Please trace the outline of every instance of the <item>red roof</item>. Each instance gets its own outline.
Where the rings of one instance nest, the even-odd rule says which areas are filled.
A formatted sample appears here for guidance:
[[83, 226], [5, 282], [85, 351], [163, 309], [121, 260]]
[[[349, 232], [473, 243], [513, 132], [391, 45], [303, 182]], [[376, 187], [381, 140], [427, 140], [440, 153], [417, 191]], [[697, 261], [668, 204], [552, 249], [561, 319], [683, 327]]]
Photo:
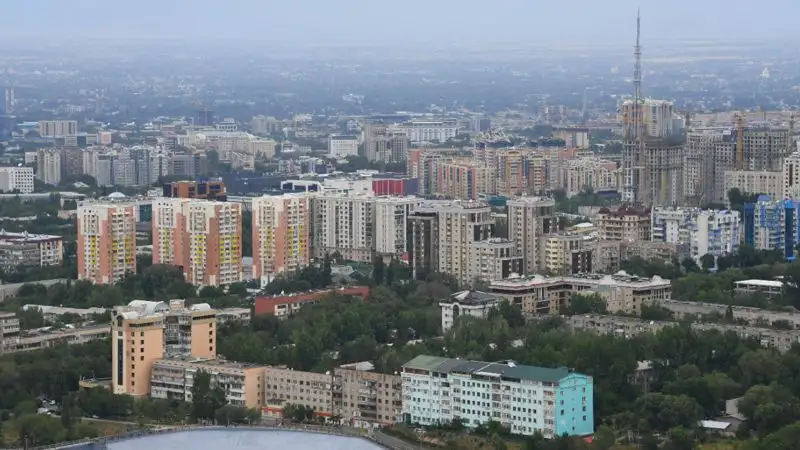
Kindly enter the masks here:
[[290, 295], [276, 296], [260, 296], [255, 298], [255, 315], [274, 314], [276, 306], [285, 304], [290, 305], [309, 302], [316, 301], [330, 294], [349, 296], [358, 296], [365, 300], [369, 297], [370, 290], [369, 286], [357, 286], [353, 287], [348, 287], [340, 289], [328, 289]]

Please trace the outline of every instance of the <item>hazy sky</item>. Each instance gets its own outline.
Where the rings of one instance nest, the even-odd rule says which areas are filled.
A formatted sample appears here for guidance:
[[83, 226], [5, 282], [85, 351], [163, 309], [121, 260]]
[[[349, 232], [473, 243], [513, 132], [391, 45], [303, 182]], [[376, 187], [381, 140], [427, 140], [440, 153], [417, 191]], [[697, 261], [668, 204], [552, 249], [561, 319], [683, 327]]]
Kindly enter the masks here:
[[54, 38], [107, 36], [120, 37], [180, 37], [192, 40], [222, 38], [246, 39], [251, 42], [314, 44], [395, 44], [427, 42], [463, 46], [485, 42], [512, 41], [551, 45], [566, 44], [631, 44], [634, 38], [636, 9], [641, 6], [644, 42], [678, 39], [706, 39], [769, 40], [800, 37], [800, 27], [795, 23], [800, 15], [800, 0], [769, 0], [762, 2], [745, 0], [360, 0], [0, 0], [0, 37], [37, 36]]

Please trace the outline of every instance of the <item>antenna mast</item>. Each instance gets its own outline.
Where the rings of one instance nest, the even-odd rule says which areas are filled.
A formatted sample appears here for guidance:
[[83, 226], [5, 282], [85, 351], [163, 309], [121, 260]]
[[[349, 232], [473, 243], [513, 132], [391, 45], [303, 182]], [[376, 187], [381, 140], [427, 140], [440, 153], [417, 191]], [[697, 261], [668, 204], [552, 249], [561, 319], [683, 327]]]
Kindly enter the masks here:
[[641, 25], [640, 12], [637, 8], [637, 26], [636, 43], [634, 51], [635, 60], [634, 73], [634, 122], [633, 126], [634, 130], [635, 146], [633, 166], [634, 178], [635, 202], [641, 202], [644, 194], [643, 188], [647, 187], [642, 178], [645, 174], [642, 167], [645, 157], [644, 104], [643, 106], [642, 91], [641, 56], [642, 52], [640, 41], [641, 31]]

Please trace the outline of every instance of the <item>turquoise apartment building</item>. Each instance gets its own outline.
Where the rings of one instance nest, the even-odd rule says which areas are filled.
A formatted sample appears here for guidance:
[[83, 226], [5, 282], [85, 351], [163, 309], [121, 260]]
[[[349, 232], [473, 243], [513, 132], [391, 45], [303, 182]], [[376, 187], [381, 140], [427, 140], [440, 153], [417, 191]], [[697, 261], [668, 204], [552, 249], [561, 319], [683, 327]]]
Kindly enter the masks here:
[[550, 438], [563, 435], [576, 436], [588, 436], [594, 434], [593, 397], [593, 377], [572, 372], [565, 368], [547, 368], [514, 364], [510, 361], [493, 363], [420, 355], [407, 363], [402, 367], [403, 421], [421, 426], [448, 423], [459, 418], [466, 427], [474, 428], [490, 421], [499, 422], [514, 434], [531, 435], [537, 431]]

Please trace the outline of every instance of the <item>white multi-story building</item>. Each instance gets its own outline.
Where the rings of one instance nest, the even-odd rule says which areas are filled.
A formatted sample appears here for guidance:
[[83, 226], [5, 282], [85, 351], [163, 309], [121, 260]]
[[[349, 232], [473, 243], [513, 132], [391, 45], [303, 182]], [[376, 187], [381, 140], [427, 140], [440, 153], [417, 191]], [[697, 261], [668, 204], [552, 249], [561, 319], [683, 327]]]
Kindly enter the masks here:
[[474, 428], [492, 421], [498, 422], [514, 434], [529, 435], [539, 432], [548, 438], [564, 435], [587, 436], [594, 432], [593, 377], [573, 372], [566, 368], [548, 368], [518, 365], [513, 362], [493, 363], [420, 355], [403, 365], [401, 374], [403, 398], [402, 409], [404, 422], [428, 426], [449, 423], [458, 420], [467, 428]]
[[59, 185], [61, 178], [61, 153], [56, 149], [40, 149], [37, 153], [37, 169], [36, 178], [47, 184], [54, 185]]
[[402, 124], [397, 127], [405, 133], [411, 143], [421, 143], [434, 141], [443, 142], [456, 137], [458, 133], [458, 121], [453, 119], [431, 121], [413, 120]]
[[699, 263], [701, 257], [706, 254], [711, 254], [718, 257], [732, 253], [738, 249], [740, 238], [740, 216], [738, 211], [720, 210], [705, 210], [698, 208], [685, 208], [657, 207], [652, 210], [651, 231], [651, 240], [688, 246], [692, 258]]
[[555, 216], [555, 203], [553, 199], [533, 197], [518, 197], [520, 198], [509, 199], [507, 203], [508, 238], [515, 243], [518, 253], [523, 259], [522, 274], [528, 274], [535, 273], [543, 267], [542, 237], [551, 233], [557, 229], [557, 224]]
[[358, 136], [340, 135], [331, 135], [328, 140], [328, 153], [331, 157], [342, 158], [349, 156], [358, 156]]
[[[796, 200], [800, 200], [800, 171], [800, 151], [795, 151], [783, 161], [783, 175], [782, 177], [783, 193], [784, 198], [791, 197]], [[773, 199], [779, 199], [779, 196], [772, 196]], [[758, 192], [769, 195], [767, 192]], [[757, 193], [754, 191], [746, 191], [748, 192]]]
[[465, 316], [469, 316], [483, 319], [488, 317], [489, 312], [497, 307], [499, 300], [495, 295], [483, 292], [470, 290], [466, 290], [451, 295], [448, 299], [440, 301], [439, 305], [441, 309], [441, 323], [442, 331], [446, 332], [453, 327], [458, 317]]
[[327, 254], [340, 253], [344, 259], [367, 262], [372, 260], [374, 236], [373, 223], [373, 197], [368, 195], [332, 194], [323, 193], [312, 197], [312, 250], [315, 258], [322, 258]]
[[43, 138], [50, 138], [77, 135], [78, 131], [77, 121], [73, 120], [51, 120], [47, 121], [38, 121], [38, 133]]
[[34, 190], [34, 173], [32, 167], [0, 167], [0, 190], [7, 193], [16, 191], [22, 193], [32, 193]]
[[414, 197], [375, 197], [373, 201], [374, 207], [374, 226], [375, 252], [382, 255], [392, 255], [400, 257], [407, 257], [407, 250], [408, 217], [421, 200]]

